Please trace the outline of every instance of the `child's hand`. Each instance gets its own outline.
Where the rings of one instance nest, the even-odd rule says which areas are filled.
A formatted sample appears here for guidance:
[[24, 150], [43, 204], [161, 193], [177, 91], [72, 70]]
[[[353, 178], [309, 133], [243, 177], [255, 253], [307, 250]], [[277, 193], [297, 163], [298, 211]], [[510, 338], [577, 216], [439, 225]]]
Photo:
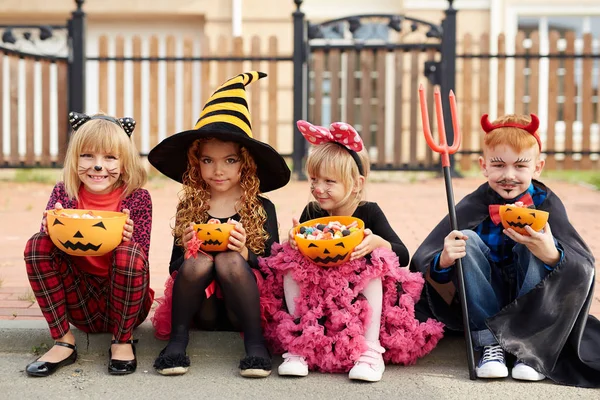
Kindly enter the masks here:
[[190, 223], [188, 227], [185, 229], [181, 239], [184, 250], [187, 251], [187, 244], [193, 237], [196, 234], [194, 230], [194, 224]]
[[126, 242], [132, 240], [134, 227], [134, 224], [132, 219], [130, 219], [130, 211], [127, 209], [123, 209], [122, 212], [123, 212], [127, 215], [127, 219], [125, 225], [124, 224], [123, 237], [123, 242]]
[[469, 238], [461, 232], [456, 230], [454, 230], [448, 234], [444, 240], [444, 246], [439, 261], [439, 267], [443, 269], [447, 268], [453, 265], [457, 259], [462, 258], [466, 255], [466, 241]]
[[520, 234], [516, 232], [511, 228], [507, 229], [503, 231], [507, 236], [516, 242], [525, 245], [532, 253], [535, 256], [545, 264], [552, 267], [556, 265], [560, 259], [560, 253], [556, 247], [554, 239], [549, 225], [547, 222], [544, 229], [539, 232], [534, 231], [530, 226], [526, 226], [525, 229], [530, 236]]
[[227, 223], [231, 223], [235, 226], [231, 231], [229, 239], [228, 249], [241, 253], [245, 250], [246, 237], [246, 233], [243, 225], [239, 222], [231, 220]]
[[364, 237], [361, 243], [357, 245], [351, 255], [350, 260], [351, 261], [364, 257], [371, 253], [371, 252], [377, 248], [383, 247], [391, 249], [391, 245], [389, 242], [377, 235], [374, 235], [370, 229], [364, 229]]
[[[52, 210], [44, 210], [43, 214], [42, 225], [42, 231], [47, 234], [48, 233], [47, 218], [47, 212]], [[56, 210], [62, 210], [63, 208], [62, 204], [58, 202], [56, 202], [54, 208]]]
[[294, 233], [295, 229], [299, 224], [299, 220], [293, 216], [292, 221], [293, 225], [292, 229], [290, 229], [288, 237], [288, 241], [292, 249], [297, 250], [298, 248], [295, 238], [295, 234]]

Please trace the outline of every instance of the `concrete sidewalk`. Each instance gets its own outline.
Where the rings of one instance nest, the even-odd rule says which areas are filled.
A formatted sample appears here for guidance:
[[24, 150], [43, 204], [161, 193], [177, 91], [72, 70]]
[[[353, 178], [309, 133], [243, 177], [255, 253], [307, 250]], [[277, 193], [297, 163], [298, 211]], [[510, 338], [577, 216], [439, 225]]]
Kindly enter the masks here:
[[276, 370], [281, 361], [280, 356], [273, 359], [274, 370], [269, 378], [254, 380], [239, 377], [238, 364], [243, 354], [243, 342], [237, 333], [192, 331], [188, 352], [192, 364], [188, 373], [177, 377], [164, 377], [156, 373], [151, 365], [165, 343], [153, 338], [153, 329], [147, 321], [136, 330], [136, 336], [140, 341], [138, 345], [138, 370], [125, 378], [112, 376], [107, 373], [109, 334], [103, 334], [86, 336], [79, 331], [74, 331], [79, 349], [79, 358], [75, 364], [65, 367], [49, 378], [30, 378], [25, 376], [23, 368], [37, 356], [30, 354], [31, 346], [50, 345], [44, 321], [0, 321], [0, 386], [2, 399], [38, 399], [42, 398], [81, 399], [160, 399], [164, 398], [273, 399], [483, 399], [506, 398], [507, 394], [520, 399], [597, 399], [599, 390], [559, 386], [547, 380], [538, 383], [522, 382], [509, 379], [469, 381], [463, 339], [454, 337], [445, 337], [430, 354], [411, 366], [388, 365], [382, 381], [376, 383], [354, 382], [349, 380], [346, 374], [331, 374], [311, 373], [305, 378], [278, 377]]

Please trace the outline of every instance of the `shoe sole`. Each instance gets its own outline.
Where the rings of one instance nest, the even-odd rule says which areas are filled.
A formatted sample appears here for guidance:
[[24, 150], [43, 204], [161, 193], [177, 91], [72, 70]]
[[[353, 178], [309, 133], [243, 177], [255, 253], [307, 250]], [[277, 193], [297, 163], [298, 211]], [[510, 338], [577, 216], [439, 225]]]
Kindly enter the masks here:
[[289, 376], [304, 377], [308, 375], [308, 371], [300, 373], [287, 372], [283, 371], [285, 372], [278, 371], [278, 375], [281, 376]]
[[62, 365], [52, 372], [50, 373], [38, 373], [26, 371], [26, 374], [31, 377], [47, 377], [52, 375], [62, 368], [73, 364], [78, 360], [76, 359], [75, 359], [70, 362], [68, 362]]
[[262, 378], [266, 377], [270, 375], [272, 371], [271, 370], [255, 369], [247, 369], [245, 370], [240, 370], [240, 374], [242, 377], [251, 378]]
[[476, 371], [476, 374], [478, 378], [491, 379], [499, 379], [508, 377], [508, 372], [507, 370], [506, 374], [498, 375], [500, 374], [491, 374], [483, 372]]
[[524, 381], [528, 381], [535, 382], [540, 381], [546, 379], [546, 377], [544, 376], [540, 378], [541, 377], [535, 376], [528, 376], [524, 374], [523, 375], [517, 374], [511, 374], [511, 377], [516, 380]]
[[185, 374], [187, 372], [189, 368], [187, 367], [173, 367], [175, 368], [170, 368], [159, 370], [157, 370], [158, 373], [164, 376], [168, 376], [181, 375]]
[[382, 376], [375, 378], [365, 376], [357, 375], [349, 375], [349, 379], [353, 380], [357, 380], [369, 382], [377, 382], [381, 380], [382, 378]]
[[131, 371], [119, 372], [115, 372], [109, 371], [110, 376], [111, 375], [119, 376], [123, 375], [127, 375], [131, 374], [135, 372], [135, 370]]

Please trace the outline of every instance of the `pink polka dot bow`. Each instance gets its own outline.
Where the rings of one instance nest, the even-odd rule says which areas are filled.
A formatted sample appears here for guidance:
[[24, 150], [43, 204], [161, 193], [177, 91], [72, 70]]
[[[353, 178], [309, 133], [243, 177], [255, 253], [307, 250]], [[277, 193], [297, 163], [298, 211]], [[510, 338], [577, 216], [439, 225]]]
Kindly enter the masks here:
[[339, 122], [332, 123], [328, 129], [321, 126], [316, 126], [304, 120], [299, 120], [297, 123], [298, 128], [302, 134], [308, 141], [314, 145], [330, 142], [335, 142], [353, 151], [358, 152], [363, 149], [363, 142], [361, 138], [353, 127], [347, 123]]

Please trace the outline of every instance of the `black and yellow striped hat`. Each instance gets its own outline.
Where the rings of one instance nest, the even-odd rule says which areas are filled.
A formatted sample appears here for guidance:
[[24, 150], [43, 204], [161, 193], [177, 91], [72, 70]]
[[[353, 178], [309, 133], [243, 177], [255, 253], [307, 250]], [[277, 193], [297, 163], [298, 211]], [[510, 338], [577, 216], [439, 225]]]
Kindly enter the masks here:
[[187, 153], [189, 147], [196, 139], [213, 137], [225, 141], [233, 141], [245, 146], [252, 155], [257, 166], [257, 174], [260, 181], [260, 192], [265, 192], [277, 189], [286, 185], [290, 179], [290, 170], [282, 156], [269, 145], [253, 138], [250, 114], [246, 97], [246, 86], [253, 81], [266, 77], [265, 73], [254, 71], [240, 74], [228, 80], [215, 91], [204, 106], [200, 115], [193, 129], [181, 132], [168, 137], [161, 142], [151, 150], [148, 156], [149, 162], [163, 174], [181, 183], [183, 175], [188, 168]]

